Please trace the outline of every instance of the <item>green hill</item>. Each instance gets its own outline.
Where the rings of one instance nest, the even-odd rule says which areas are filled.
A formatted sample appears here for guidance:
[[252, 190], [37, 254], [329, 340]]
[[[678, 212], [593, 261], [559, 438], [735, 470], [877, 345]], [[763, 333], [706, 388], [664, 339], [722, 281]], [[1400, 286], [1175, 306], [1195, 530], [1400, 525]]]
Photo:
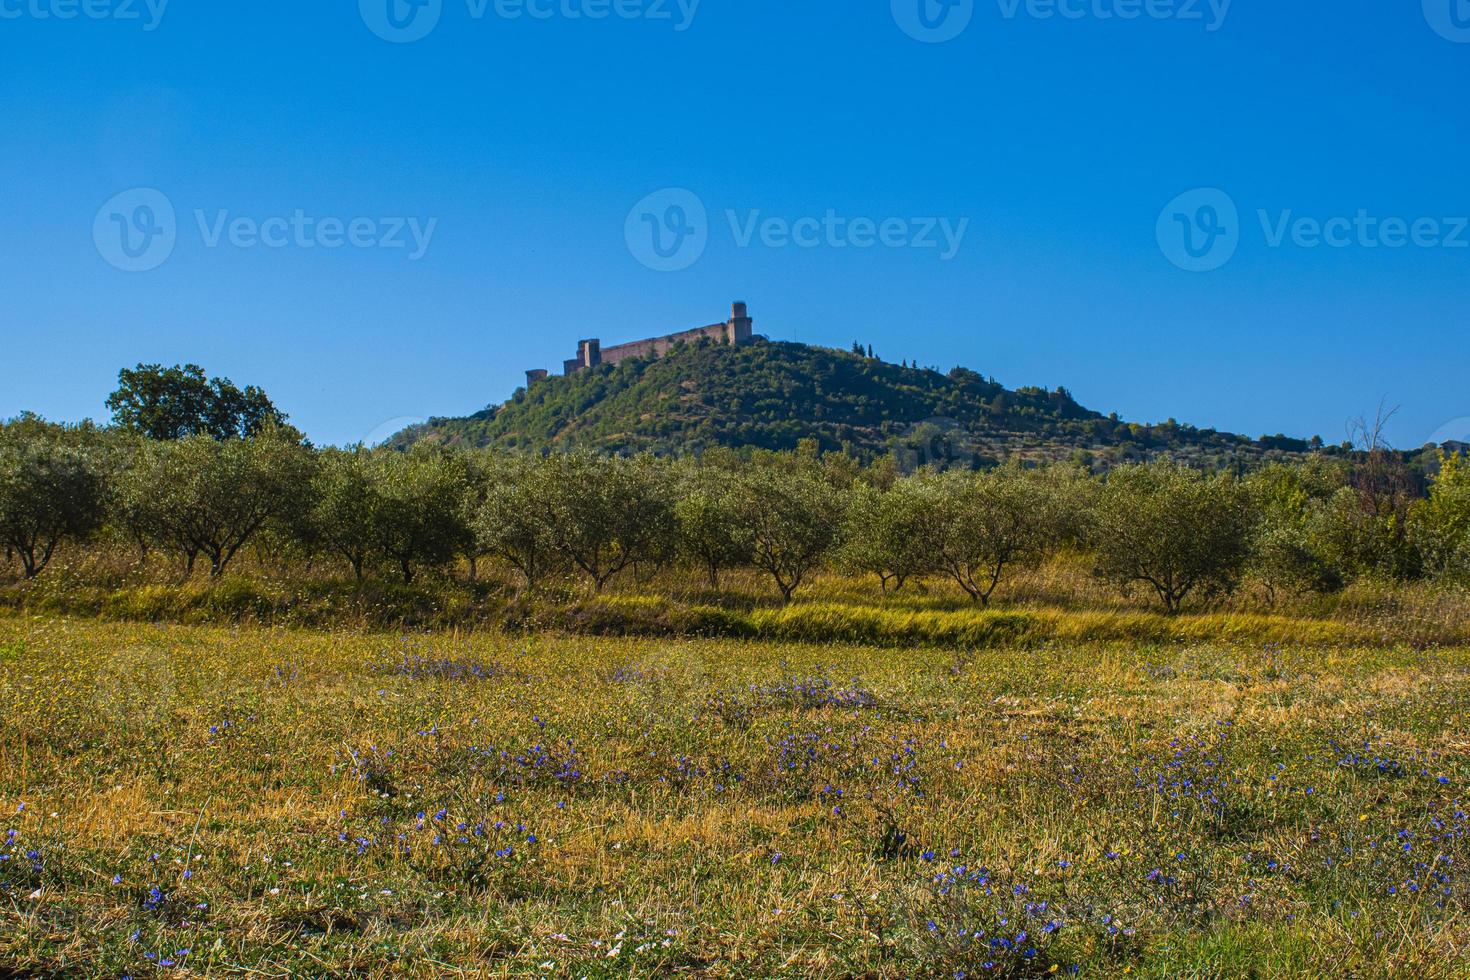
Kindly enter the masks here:
[[761, 342], [739, 347], [705, 342], [677, 347], [662, 359], [638, 359], [544, 380], [517, 392], [508, 402], [462, 419], [436, 419], [398, 434], [390, 444], [403, 447], [422, 440], [524, 451], [581, 447], [613, 452], [644, 451], [679, 455], [718, 446], [790, 449], [806, 439], [865, 458], [894, 454], [911, 464], [929, 462], [982, 466], [1018, 453], [1031, 458], [1087, 457], [1098, 463], [1147, 457], [1166, 451], [1216, 465], [1256, 462], [1267, 456], [1306, 452], [1308, 442], [1278, 436], [1264, 441], [1172, 423], [1142, 427], [1083, 408], [1065, 389], [1007, 388], [966, 368], [942, 372], [896, 365], [855, 353], [790, 343]]

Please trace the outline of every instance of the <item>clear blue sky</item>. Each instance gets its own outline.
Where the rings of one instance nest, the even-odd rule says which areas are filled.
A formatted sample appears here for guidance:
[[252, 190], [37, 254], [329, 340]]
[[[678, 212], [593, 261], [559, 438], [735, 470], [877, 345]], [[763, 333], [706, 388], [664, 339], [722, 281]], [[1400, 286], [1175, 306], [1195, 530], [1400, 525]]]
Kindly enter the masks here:
[[[1174, 0], [1201, 18], [1101, 16], [1145, 7], [1144, 0], [1062, 0], [1077, 19], [1013, 0], [973, 0], [973, 11], [925, 0], [935, 32], [968, 26], [946, 43], [927, 43], [915, 0], [701, 0], [691, 19], [675, 0], [530, 0], [546, 19], [478, 0], [443, 0], [434, 29], [414, 43], [388, 43], [387, 0], [170, 1], [157, 21], [144, 0], [0, 0], [0, 418], [30, 409], [60, 420], [100, 418], [120, 366], [195, 361], [238, 382], [259, 384], [318, 443], [355, 442], [415, 417], [467, 414], [509, 396], [530, 366], [556, 367], [585, 335], [611, 343], [722, 319], [732, 298], [748, 299], [759, 333], [841, 347], [858, 338], [889, 360], [973, 367], [1010, 385], [1067, 385], [1085, 405], [1145, 422], [1168, 418], [1238, 431], [1342, 437], [1345, 420], [1387, 398], [1403, 407], [1390, 432], [1397, 445], [1417, 446], [1445, 427], [1470, 435], [1470, 385], [1466, 385], [1470, 248], [1425, 247], [1435, 237], [1470, 241], [1453, 218], [1470, 215], [1470, 1], [1235, 0], [1222, 20], [1207, 0]], [[919, 218], [969, 219], [960, 249], [834, 247], [846, 239], [819, 231], [814, 248], [741, 241], [726, 216], [894, 220], [896, 241], [923, 229]], [[636, 202], [663, 188], [687, 188], [708, 211], [707, 248], [688, 269], [653, 271], [625, 233]], [[361, 242], [378, 241], [399, 217], [434, 225], [426, 248], [339, 247], [230, 244], [230, 233], [209, 244], [222, 212], [260, 224], [298, 212], [314, 219], [363, 220]], [[1269, 241], [1286, 210], [1294, 217], [1436, 219], [1404, 248], [1367, 247], [1376, 233], [1337, 229], [1344, 248]], [[1171, 200], [1198, 187], [1223, 190], [1240, 215], [1223, 241], [1237, 251], [1213, 272], [1183, 271], [1167, 231], [1214, 227], [1197, 194], [1167, 213]], [[117, 221], [161, 229], [139, 210], [134, 188], [157, 189], [176, 212], [173, 252], [151, 272], [121, 272]], [[395, 1], [409, 31], [436, 14]], [[107, 17], [61, 18], [84, 3]], [[667, 195], [648, 213], [667, 218]]]

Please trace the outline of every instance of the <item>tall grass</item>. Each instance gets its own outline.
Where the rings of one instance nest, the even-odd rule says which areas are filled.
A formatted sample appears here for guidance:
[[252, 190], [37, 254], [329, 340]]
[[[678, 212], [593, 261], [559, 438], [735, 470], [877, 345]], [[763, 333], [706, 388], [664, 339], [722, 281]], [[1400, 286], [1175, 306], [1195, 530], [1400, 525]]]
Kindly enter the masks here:
[[332, 576], [326, 567], [244, 561], [238, 573], [216, 583], [201, 576], [185, 579], [173, 565], [155, 558], [143, 566], [121, 554], [71, 554], [38, 580], [0, 585], [0, 607], [50, 614], [203, 625], [227, 623], [369, 629], [426, 629], [555, 630], [594, 635], [721, 637], [959, 648], [1083, 641], [1191, 642], [1404, 643], [1419, 646], [1470, 643], [1470, 593], [1431, 585], [1362, 581], [1333, 596], [1269, 596], [1250, 582], [1233, 597], [1174, 616], [1163, 616], [1144, 594], [1124, 595], [1094, 579], [1084, 558], [1066, 554], [1038, 569], [1019, 569], [987, 610], [979, 608], [951, 583], [935, 578], [910, 582], [902, 591], [883, 594], [874, 579], [824, 572], [811, 581], [787, 609], [766, 580], [751, 570], [727, 572], [718, 591], [678, 569], [662, 569], [641, 578], [627, 574], [600, 596], [575, 579], [552, 581], [530, 594], [498, 570], [486, 569], [472, 582], [466, 571], [425, 577], [411, 587], [378, 578], [359, 583]]

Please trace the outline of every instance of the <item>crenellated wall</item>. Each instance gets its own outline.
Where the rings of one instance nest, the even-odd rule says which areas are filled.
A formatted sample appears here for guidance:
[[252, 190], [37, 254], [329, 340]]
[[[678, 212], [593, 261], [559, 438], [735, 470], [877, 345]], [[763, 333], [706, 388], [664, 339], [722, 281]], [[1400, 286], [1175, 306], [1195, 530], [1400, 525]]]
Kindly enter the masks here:
[[[563, 366], [565, 374], [570, 375], [601, 364], [616, 364], [628, 359], [642, 357], [662, 357], [678, 343], [692, 343], [706, 338], [717, 342], [738, 345], [749, 343], [753, 338], [753, 320], [749, 317], [747, 303], [737, 301], [732, 305], [731, 316], [728, 321], [661, 336], [602, 348], [599, 339], [586, 339], [579, 342], [577, 356], [564, 362]], [[528, 386], [549, 376], [545, 370], [538, 369], [526, 372]]]

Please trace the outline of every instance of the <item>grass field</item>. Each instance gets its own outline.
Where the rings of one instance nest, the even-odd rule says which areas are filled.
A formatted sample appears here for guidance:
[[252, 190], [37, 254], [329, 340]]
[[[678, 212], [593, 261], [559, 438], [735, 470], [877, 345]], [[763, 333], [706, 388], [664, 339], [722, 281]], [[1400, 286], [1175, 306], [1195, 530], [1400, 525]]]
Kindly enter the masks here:
[[115, 623], [5, 614], [0, 627], [0, 976], [302, 975], [787, 976], [1470, 976], [1470, 800], [1470, 652], [1461, 649], [1242, 642], [1105, 643], [1079, 640], [971, 650], [490, 633], [419, 635]]

